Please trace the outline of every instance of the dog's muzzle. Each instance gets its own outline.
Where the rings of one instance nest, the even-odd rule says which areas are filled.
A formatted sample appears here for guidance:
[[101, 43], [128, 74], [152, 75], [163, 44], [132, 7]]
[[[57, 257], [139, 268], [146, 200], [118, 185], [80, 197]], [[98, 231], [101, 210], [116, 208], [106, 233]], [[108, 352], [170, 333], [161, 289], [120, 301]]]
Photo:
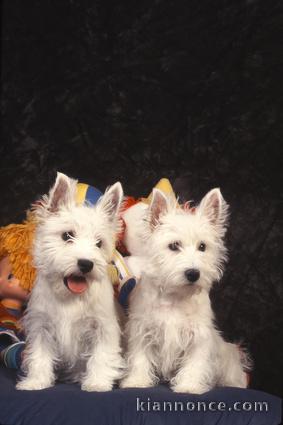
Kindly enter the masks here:
[[73, 274], [66, 276], [65, 276], [63, 280], [65, 285], [70, 291], [71, 292], [75, 294], [80, 294], [84, 293], [87, 289], [88, 288], [88, 284], [85, 276], [84, 275], [90, 272], [93, 268], [94, 264], [92, 261], [85, 259], [79, 259], [77, 262], [78, 267], [80, 271], [78, 274], [73, 273]]

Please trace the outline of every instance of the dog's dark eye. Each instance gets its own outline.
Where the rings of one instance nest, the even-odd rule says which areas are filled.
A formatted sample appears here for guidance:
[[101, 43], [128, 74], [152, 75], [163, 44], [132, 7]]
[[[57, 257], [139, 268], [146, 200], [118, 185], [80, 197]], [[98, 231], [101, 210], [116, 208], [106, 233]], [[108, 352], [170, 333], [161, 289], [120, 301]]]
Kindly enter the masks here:
[[100, 248], [101, 248], [102, 244], [102, 240], [99, 240], [96, 244], [97, 247]]
[[206, 244], [202, 242], [201, 242], [198, 247], [198, 251], [199, 250], [203, 252], [206, 250]]
[[66, 241], [71, 241], [72, 239], [73, 237], [74, 239], [74, 232], [72, 231], [67, 231], [69, 232], [65, 232], [61, 235], [63, 240]]
[[172, 243], [171, 242], [168, 246], [170, 250], [174, 251], [178, 251], [180, 248], [180, 242], [176, 242], [178, 241]]

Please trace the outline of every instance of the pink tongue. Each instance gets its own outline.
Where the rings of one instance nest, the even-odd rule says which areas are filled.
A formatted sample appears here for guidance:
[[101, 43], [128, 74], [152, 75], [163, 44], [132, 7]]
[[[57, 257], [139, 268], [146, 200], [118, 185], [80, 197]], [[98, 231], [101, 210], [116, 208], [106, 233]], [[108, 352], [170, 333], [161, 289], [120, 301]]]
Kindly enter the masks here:
[[67, 284], [70, 291], [74, 293], [80, 294], [84, 292], [87, 288], [87, 283], [85, 278], [83, 277], [73, 277], [71, 276], [67, 278]]

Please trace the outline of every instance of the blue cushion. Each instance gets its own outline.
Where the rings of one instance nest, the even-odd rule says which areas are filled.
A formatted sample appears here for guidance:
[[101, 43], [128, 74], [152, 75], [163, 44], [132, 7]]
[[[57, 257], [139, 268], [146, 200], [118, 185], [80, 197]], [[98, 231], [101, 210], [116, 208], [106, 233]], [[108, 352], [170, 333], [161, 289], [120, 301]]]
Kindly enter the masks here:
[[[16, 372], [11, 370], [0, 367], [0, 425], [124, 425], [220, 425], [279, 425], [281, 416], [281, 402], [279, 398], [266, 393], [253, 390], [244, 390], [233, 388], [217, 388], [201, 396], [186, 394], [175, 394], [166, 386], [144, 389], [116, 389], [110, 392], [102, 393], [90, 393], [81, 391], [79, 385], [57, 384], [55, 387], [39, 391], [15, 391]], [[235, 407], [240, 409], [241, 403], [247, 402], [244, 408], [248, 409], [256, 402], [265, 402], [268, 407], [268, 411], [254, 411], [233, 411], [233, 405], [236, 402], [240, 403]], [[223, 411], [215, 411], [209, 410], [209, 401], [211, 409], [215, 409], [218, 402], [226, 403], [227, 408], [222, 407]], [[206, 402], [207, 412], [202, 411], [204, 404], [199, 406], [201, 411], [197, 411], [197, 402]], [[182, 412], [180, 403], [174, 405], [176, 401], [184, 403]], [[165, 401], [170, 402], [164, 405]]]

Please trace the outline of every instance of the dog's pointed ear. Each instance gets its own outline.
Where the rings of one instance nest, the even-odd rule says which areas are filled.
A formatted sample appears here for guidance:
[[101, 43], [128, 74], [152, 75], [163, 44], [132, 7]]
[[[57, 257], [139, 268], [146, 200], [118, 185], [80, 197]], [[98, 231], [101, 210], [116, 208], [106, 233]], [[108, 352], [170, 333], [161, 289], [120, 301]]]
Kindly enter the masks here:
[[61, 206], [71, 206], [75, 201], [76, 186], [77, 182], [76, 180], [70, 178], [63, 173], [57, 172], [56, 180], [54, 185], [51, 189], [49, 193], [47, 206], [47, 210], [52, 213], [58, 211]]
[[211, 223], [211, 224], [225, 227], [227, 223], [228, 213], [228, 206], [223, 197], [219, 188], [215, 188], [208, 192], [204, 197], [199, 205], [199, 209], [200, 213], [206, 215]]
[[105, 193], [100, 199], [99, 203], [99, 207], [103, 209], [106, 213], [111, 221], [113, 221], [118, 215], [119, 210], [123, 199], [123, 190], [122, 186], [120, 182], [117, 182], [111, 186], [107, 189]]
[[149, 207], [149, 220], [151, 229], [154, 229], [156, 226], [160, 221], [160, 217], [165, 214], [168, 210], [169, 205], [166, 197], [163, 193], [163, 192], [158, 189], [154, 188], [153, 190], [151, 203]]

